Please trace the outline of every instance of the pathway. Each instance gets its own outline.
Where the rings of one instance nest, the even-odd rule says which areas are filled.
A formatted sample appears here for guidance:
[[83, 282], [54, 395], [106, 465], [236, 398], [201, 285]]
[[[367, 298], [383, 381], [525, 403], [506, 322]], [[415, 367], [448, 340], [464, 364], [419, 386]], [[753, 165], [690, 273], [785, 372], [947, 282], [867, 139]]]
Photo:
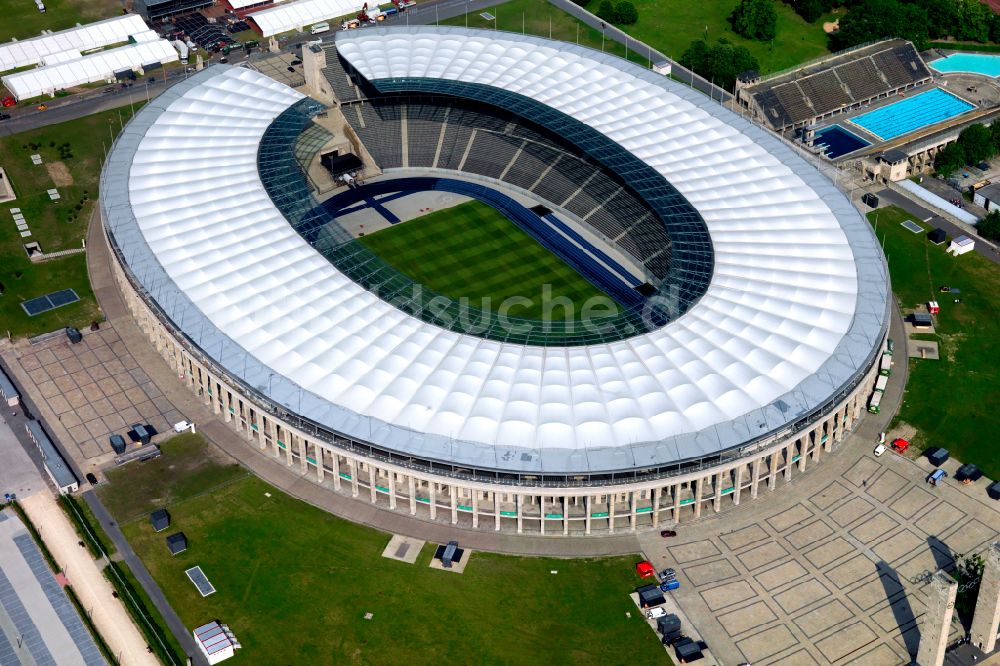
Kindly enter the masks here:
[[123, 665], [138, 665], [159, 666], [159, 661], [148, 651], [145, 639], [130, 617], [120, 601], [116, 599], [111, 585], [103, 575], [87, 549], [79, 545], [80, 538], [52, 495], [47, 491], [37, 493], [21, 500], [21, 505], [40, 533], [47, 547], [63, 571], [100, 634]]

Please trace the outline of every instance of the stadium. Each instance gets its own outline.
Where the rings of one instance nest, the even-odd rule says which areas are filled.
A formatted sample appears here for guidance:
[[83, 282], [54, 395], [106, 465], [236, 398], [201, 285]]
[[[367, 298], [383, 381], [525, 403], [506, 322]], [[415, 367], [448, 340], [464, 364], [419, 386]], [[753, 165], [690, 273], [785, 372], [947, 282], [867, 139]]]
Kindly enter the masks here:
[[[248, 69], [213, 66], [177, 84], [142, 109], [116, 141], [102, 172], [101, 211], [120, 287], [139, 326], [192, 390], [256, 446], [324, 485], [389, 510], [466, 527], [536, 534], [603, 534], [682, 521], [767, 492], [819, 461], [854, 427], [873, 388], [889, 322], [888, 268], [867, 222], [827, 178], [770, 132], [660, 74], [588, 48], [522, 35], [442, 27], [355, 30], [306, 50], [310, 97]], [[515, 283], [552, 287], [563, 303], [600, 297], [604, 308], [564, 308], [568, 316], [547, 316], [544, 309], [493, 307], [479, 296], [516, 297]]]

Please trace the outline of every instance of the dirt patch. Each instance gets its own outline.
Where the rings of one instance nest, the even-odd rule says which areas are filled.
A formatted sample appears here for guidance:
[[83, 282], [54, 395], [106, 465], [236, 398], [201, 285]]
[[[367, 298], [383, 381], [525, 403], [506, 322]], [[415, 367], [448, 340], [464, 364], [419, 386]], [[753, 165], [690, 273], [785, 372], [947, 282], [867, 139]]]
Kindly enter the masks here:
[[74, 180], [67, 166], [60, 160], [55, 162], [46, 162], [45, 167], [54, 184], [59, 187], [73, 186]]
[[967, 337], [967, 333], [957, 333], [953, 334], [940, 334], [941, 339], [944, 350], [946, 359], [950, 362], [955, 362], [955, 358], [957, 350], [960, 345]]
[[887, 442], [890, 442], [897, 438], [905, 439], [912, 442], [917, 434], [917, 428], [900, 420], [887, 434]]
[[825, 33], [830, 34], [839, 30], [839, 18], [835, 21], [831, 22], [825, 22], [823, 25], [823, 29]]

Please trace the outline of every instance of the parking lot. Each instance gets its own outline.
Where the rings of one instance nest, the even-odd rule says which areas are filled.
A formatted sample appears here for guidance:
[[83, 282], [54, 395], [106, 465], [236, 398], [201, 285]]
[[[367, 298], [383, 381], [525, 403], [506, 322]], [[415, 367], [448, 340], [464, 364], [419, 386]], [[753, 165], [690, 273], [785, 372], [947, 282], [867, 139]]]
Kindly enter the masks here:
[[80, 344], [70, 344], [63, 334], [36, 346], [23, 341], [4, 356], [20, 385], [38, 387], [32, 393], [42, 417], [61, 443], [70, 448], [69, 454], [88, 472], [114, 457], [108, 435], [116, 433], [125, 436], [134, 423], [150, 424], [159, 432], [167, 432], [172, 424], [182, 420], [181, 415], [150, 379], [112, 327], [105, 325], [98, 331], [85, 331]]

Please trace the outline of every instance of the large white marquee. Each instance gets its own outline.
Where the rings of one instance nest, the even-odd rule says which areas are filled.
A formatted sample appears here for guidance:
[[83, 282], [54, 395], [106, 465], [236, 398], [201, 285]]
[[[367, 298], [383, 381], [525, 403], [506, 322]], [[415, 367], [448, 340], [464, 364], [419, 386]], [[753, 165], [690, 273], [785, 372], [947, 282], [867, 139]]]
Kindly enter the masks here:
[[494, 86], [541, 102], [599, 130], [662, 174], [702, 214], [715, 248], [714, 275], [707, 291], [682, 317], [651, 333], [616, 342], [577, 347], [533, 347], [499, 343], [434, 327], [395, 309], [347, 278], [299, 237], [264, 193], [256, 163], [257, 147], [268, 125], [302, 95], [245, 68], [213, 67], [172, 88], [137, 115], [110, 155], [101, 183], [104, 220], [130, 271], [172, 322], [227, 371], [289, 410], [351, 437], [418, 456], [497, 469], [590, 472], [648, 466], [713, 454], [786, 429], [821, 408], [865, 371], [885, 335], [888, 282], [884, 260], [867, 223], [833, 184], [781, 142], [696, 92], [634, 65], [584, 48], [520, 35], [446, 28], [400, 28], [341, 33], [337, 45], [346, 60], [371, 82], [429, 78]]

